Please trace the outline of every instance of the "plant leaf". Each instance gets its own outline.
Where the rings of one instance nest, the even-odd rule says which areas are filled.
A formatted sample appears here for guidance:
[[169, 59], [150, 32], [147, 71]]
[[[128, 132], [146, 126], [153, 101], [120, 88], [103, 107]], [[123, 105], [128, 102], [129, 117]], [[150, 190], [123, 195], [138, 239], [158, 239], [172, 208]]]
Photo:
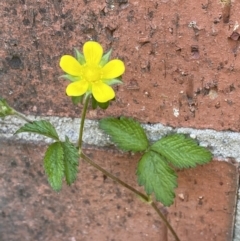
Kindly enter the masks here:
[[59, 191], [61, 189], [62, 185], [62, 180], [64, 176], [64, 172], [63, 155], [63, 150], [60, 142], [55, 142], [49, 146], [45, 154], [44, 159], [44, 167], [46, 174], [47, 174], [49, 183], [51, 186], [55, 191]]
[[92, 102], [92, 109], [96, 109], [99, 105], [100, 108], [105, 110], [106, 109], [107, 109], [110, 103], [110, 101], [108, 101], [103, 103], [97, 102], [97, 101], [92, 94], [92, 100], [91, 98]]
[[14, 109], [11, 108], [8, 104], [6, 100], [0, 97], [0, 118], [2, 118], [10, 115], [14, 115], [15, 113]]
[[31, 123], [27, 123], [16, 131], [15, 134], [18, 134], [24, 132], [28, 132], [35, 133], [49, 137], [54, 139], [58, 141], [59, 139], [59, 138], [54, 126], [48, 121], [44, 120], [39, 120], [41, 121], [34, 121]]
[[78, 61], [81, 65], [85, 64], [86, 62], [84, 55], [77, 50], [79, 49], [74, 48], [75, 54], [75, 56]]
[[92, 94], [92, 100], [91, 98], [92, 103], [91, 101], [92, 105], [92, 109], [94, 109], [94, 110], [98, 107], [98, 103]]
[[78, 76], [74, 76], [67, 74], [63, 74], [65, 75], [62, 75], [58, 78], [63, 78], [72, 82], [78, 81], [80, 78]]
[[171, 164], [178, 168], [184, 168], [195, 167], [197, 163], [198, 164], [203, 164], [207, 163], [212, 159], [212, 155], [210, 151], [209, 151], [205, 148], [198, 145], [193, 139], [189, 138], [182, 134], [174, 134], [164, 137], [155, 143], [149, 148], [151, 149], [165, 157]]
[[71, 98], [74, 105], [77, 105], [79, 103], [83, 103], [84, 95], [80, 95], [82, 96], [72, 96]]
[[119, 119], [113, 118], [109, 117], [111, 118], [105, 118], [100, 120], [100, 128], [105, 131], [108, 135], [110, 135], [113, 142], [121, 149], [125, 151], [145, 151], [148, 147], [148, 140], [146, 135], [143, 129], [139, 123], [130, 118], [122, 117]]
[[69, 141], [68, 137], [66, 137], [66, 141], [61, 143], [63, 151], [63, 155], [64, 171], [65, 176], [67, 184], [70, 185], [75, 181], [77, 176], [78, 170], [77, 168], [79, 164], [79, 154], [77, 148]]
[[100, 63], [99, 64], [100, 66], [104, 66], [107, 62], [109, 62], [110, 57], [112, 52], [112, 49], [111, 49], [106, 53], [105, 53], [101, 59]]
[[105, 109], [103, 110], [107, 109], [110, 103], [110, 101], [108, 101], [103, 103], [97, 102], [99, 107], [102, 109]]
[[110, 86], [113, 85], [118, 84], [122, 84], [123, 83], [120, 77], [118, 78], [108, 80], [104, 80], [103, 82]]
[[136, 175], [137, 173], [138, 181], [139, 185], [143, 185], [147, 194], [149, 195], [153, 193], [155, 194], [156, 200], [162, 202], [165, 206], [169, 206], [173, 203], [175, 195], [174, 190], [177, 186], [177, 176], [173, 169], [168, 165], [162, 156], [152, 151], [148, 151], [143, 155], [138, 164], [137, 170]]

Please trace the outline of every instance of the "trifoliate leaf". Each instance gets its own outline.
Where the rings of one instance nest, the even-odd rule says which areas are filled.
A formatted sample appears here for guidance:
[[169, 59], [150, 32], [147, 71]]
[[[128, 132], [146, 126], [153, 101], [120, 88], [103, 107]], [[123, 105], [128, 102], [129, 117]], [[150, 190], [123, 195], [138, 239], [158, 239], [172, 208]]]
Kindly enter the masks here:
[[49, 122], [44, 120], [39, 120], [41, 121], [33, 121], [32, 123], [28, 123], [23, 126], [17, 130], [15, 134], [21, 133], [24, 132], [28, 132], [35, 133], [46, 136], [52, 138], [56, 140], [60, 140], [59, 139], [58, 135], [53, 125]]
[[106, 132], [111, 138], [114, 143], [121, 149], [125, 151], [145, 151], [148, 147], [148, 140], [146, 135], [143, 129], [139, 123], [130, 118], [122, 117], [119, 119], [113, 118], [109, 118], [101, 119], [100, 122], [100, 128]]
[[64, 171], [65, 176], [67, 184], [70, 185], [76, 180], [78, 169], [77, 170], [79, 163], [79, 154], [77, 148], [71, 143], [67, 137], [66, 136], [66, 141], [61, 143], [63, 151], [63, 155]]
[[105, 54], [104, 54], [99, 64], [100, 66], [104, 66], [107, 62], [109, 62], [110, 57], [112, 52], [112, 49], [111, 49]]
[[75, 48], [74, 47], [75, 52], [75, 56], [78, 61], [81, 65], [85, 64], [86, 62], [84, 55], [81, 53]]
[[169, 206], [173, 203], [175, 195], [174, 190], [177, 186], [177, 176], [173, 169], [171, 169], [162, 156], [152, 151], [148, 151], [143, 155], [138, 164], [136, 175], [137, 175], [139, 185], [143, 185], [147, 194], [149, 195], [153, 193], [155, 194], [156, 200], [162, 202], [162, 205]]
[[60, 142], [55, 142], [49, 146], [45, 154], [44, 159], [44, 168], [46, 173], [48, 177], [48, 180], [51, 186], [55, 191], [59, 191], [61, 189], [62, 185], [62, 180], [64, 176], [64, 172], [63, 155], [63, 150], [62, 146]]
[[149, 148], [151, 149], [165, 157], [171, 164], [178, 168], [182, 168], [195, 167], [197, 163], [198, 164], [203, 164], [207, 163], [211, 160], [212, 156], [212, 154], [205, 148], [198, 145], [195, 141], [190, 138], [189, 138], [182, 134], [174, 134], [164, 137], [155, 143]]

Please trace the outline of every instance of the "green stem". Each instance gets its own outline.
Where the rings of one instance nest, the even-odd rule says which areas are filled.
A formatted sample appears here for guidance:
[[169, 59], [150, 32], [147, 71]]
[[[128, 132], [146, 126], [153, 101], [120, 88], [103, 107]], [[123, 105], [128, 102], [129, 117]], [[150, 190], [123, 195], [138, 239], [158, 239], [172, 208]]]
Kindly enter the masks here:
[[121, 185], [128, 189], [134, 193], [142, 199], [151, 205], [156, 212], [163, 221], [167, 227], [168, 227], [172, 234], [175, 238], [176, 241], [180, 241], [180, 240], [172, 227], [168, 221], [162, 213], [157, 207], [155, 203], [152, 201], [150, 197], [140, 192], [131, 186], [124, 182], [107, 171], [93, 161], [87, 156], [82, 152], [81, 151], [80, 155], [84, 160], [107, 176]]
[[158, 208], [156, 204], [157, 203], [152, 202], [151, 205], [153, 208], [158, 214], [168, 228], [170, 230], [176, 241], [180, 241], [180, 240], [177, 235], [176, 233], [166, 218]]
[[32, 123], [32, 121], [25, 116], [19, 112], [12, 108], [13, 112], [14, 115], [24, 120], [29, 123]]
[[83, 153], [81, 151], [81, 156], [84, 160], [97, 169], [102, 172], [102, 173], [118, 183], [135, 193], [138, 196], [144, 200], [144, 201], [149, 202], [149, 197], [142, 193], [137, 190], [131, 186], [130, 186], [124, 182], [107, 171], [93, 161], [87, 156]]
[[79, 133], [78, 148], [80, 151], [82, 147], [82, 142], [83, 132], [85, 119], [88, 105], [89, 101], [91, 95], [87, 95], [85, 100], [82, 112], [81, 121]]

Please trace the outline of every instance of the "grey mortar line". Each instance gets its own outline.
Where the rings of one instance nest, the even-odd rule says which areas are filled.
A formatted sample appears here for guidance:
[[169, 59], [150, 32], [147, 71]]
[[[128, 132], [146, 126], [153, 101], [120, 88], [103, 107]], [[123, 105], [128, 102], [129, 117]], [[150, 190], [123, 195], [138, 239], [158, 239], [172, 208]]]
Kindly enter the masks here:
[[[240, 162], [240, 133], [225, 131], [217, 131], [209, 129], [179, 128], [168, 127], [161, 124], [142, 124], [147, 134], [148, 138], [151, 142], [155, 141], [167, 134], [172, 133], [181, 133], [190, 135], [190, 137], [197, 140], [201, 146], [209, 148], [210, 150], [217, 159], [226, 160], [229, 158], [233, 158], [238, 162]], [[13, 116], [9, 116], [4, 119], [0, 119], [0, 138], [5, 138], [13, 140], [20, 140], [50, 143], [51, 139], [43, 137], [39, 135], [27, 133], [22, 133], [14, 136], [15, 131], [25, 123], [24, 121]], [[66, 135], [73, 143], [77, 143], [78, 137], [80, 120], [79, 118], [57, 117], [44, 117], [26, 116], [32, 120], [48, 120], [54, 125], [59, 135], [60, 139], [64, 140]], [[99, 129], [97, 120], [86, 120], [85, 123], [83, 140], [85, 144], [101, 147], [107, 147], [113, 144], [110, 140], [109, 136], [103, 133], [103, 131]], [[240, 240], [240, 198], [238, 198], [236, 211], [235, 234], [233, 241], [237, 241]], [[240, 189], [238, 195], [240, 197]]]
[[[175, 132], [176, 133], [182, 133], [190, 135], [190, 137], [197, 140], [201, 146], [208, 147], [215, 157], [221, 160], [232, 158], [236, 159], [237, 162], [240, 162], [240, 133], [225, 131], [217, 131], [209, 129], [178, 128], [174, 128], [162, 125], [163, 124], [142, 124], [147, 134], [148, 138], [151, 142], [155, 141], [167, 134]], [[0, 119], [0, 137], [10, 139], [32, 141], [42, 141], [47, 143], [51, 143], [51, 139], [43, 137], [39, 135], [27, 133], [22, 133], [14, 136], [15, 131], [25, 123], [24, 121], [13, 116], [9, 116], [4, 119]], [[54, 125], [61, 139], [64, 140], [66, 135], [73, 143], [77, 143], [78, 137], [80, 120], [79, 118], [59, 117], [42, 117], [28, 116], [29, 119], [34, 120], [48, 120]], [[85, 123], [83, 140], [85, 144], [102, 147], [106, 147], [113, 144], [110, 140], [109, 136], [103, 133], [103, 131], [99, 129], [97, 120], [86, 120]]]

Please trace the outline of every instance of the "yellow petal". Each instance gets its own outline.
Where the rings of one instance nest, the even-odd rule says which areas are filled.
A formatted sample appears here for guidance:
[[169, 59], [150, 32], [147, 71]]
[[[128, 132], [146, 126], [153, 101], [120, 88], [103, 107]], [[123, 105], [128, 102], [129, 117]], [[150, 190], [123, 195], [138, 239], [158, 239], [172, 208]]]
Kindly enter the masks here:
[[63, 57], [62, 55], [60, 62], [60, 66], [65, 73], [75, 76], [81, 76], [82, 74], [82, 67], [80, 63], [73, 57], [69, 55], [64, 55]]
[[103, 50], [102, 46], [98, 43], [93, 41], [89, 41], [85, 43], [83, 47], [83, 53], [87, 64], [92, 65], [98, 65], [102, 57], [103, 51]]
[[68, 96], [80, 96], [86, 93], [87, 90], [89, 85], [87, 81], [83, 80], [81, 81], [76, 81], [69, 84], [66, 89], [66, 92]]
[[94, 97], [98, 102], [103, 103], [104, 103], [114, 98], [115, 97], [115, 93], [111, 87], [105, 84], [100, 82], [101, 83], [93, 83], [92, 86], [92, 93]]
[[112, 60], [105, 65], [102, 69], [103, 74], [102, 79], [112, 79], [120, 76], [124, 73], [125, 69], [124, 63], [121, 60], [115, 59], [116, 60]]

